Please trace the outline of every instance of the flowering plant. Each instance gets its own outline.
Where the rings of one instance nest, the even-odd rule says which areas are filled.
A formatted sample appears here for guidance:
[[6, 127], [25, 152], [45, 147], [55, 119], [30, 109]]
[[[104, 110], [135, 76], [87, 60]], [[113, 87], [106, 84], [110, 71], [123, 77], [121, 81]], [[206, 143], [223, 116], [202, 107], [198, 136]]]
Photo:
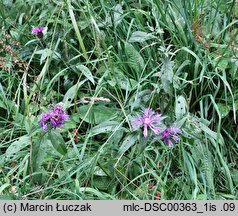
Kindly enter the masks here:
[[179, 141], [179, 135], [182, 131], [178, 128], [173, 126], [167, 128], [163, 130], [163, 125], [162, 121], [163, 117], [162, 118], [161, 114], [157, 113], [150, 108], [146, 108], [145, 110], [144, 108], [143, 114], [138, 116], [134, 117], [132, 121], [132, 126], [135, 128], [142, 127], [143, 129], [143, 136], [146, 138], [148, 135], [148, 129], [149, 129], [153, 132], [156, 137], [156, 138], [160, 137], [164, 143], [168, 144], [171, 148], [175, 145], [172, 144]]
[[48, 112], [46, 113], [47, 112], [42, 113], [41, 117], [40, 118], [40, 124], [43, 130], [46, 131], [48, 130], [48, 126], [50, 125], [54, 128], [55, 128], [59, 127], [63, 125], [65, 121], [69, 120], [69, 115], [63, 109], [61, 104], [57, 104], [55, 107]]
[[32, 27], [32, 34], [36, 34], [38, 38], [41, 38], [39, 39], [43, 38], [43, 31], [47, 28], [45, 27], [41, 26], [43, 27]]

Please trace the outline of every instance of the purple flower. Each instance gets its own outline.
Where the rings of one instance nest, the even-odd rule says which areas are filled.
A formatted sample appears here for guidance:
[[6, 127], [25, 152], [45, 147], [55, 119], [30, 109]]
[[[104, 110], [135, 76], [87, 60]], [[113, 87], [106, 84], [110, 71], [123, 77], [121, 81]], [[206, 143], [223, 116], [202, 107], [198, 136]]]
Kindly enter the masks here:
[[178, 134], [182, 133], [181, 132], [181, 131], [179, 128], [175, 127], [170, 127], [166, 129], [161, 133], [161, 134], [163, 142], [164, 142], [170, 146], [171, 147], [173, 147], [173, 141], [176, 142], [178, 142], [180, 138], [179, 138]]
[[47, 113], [43, 113], [41, 116], [40, 120], [40, 124], [43, 130], [46, 131], [48, 130], [48, 126], [49, 124], [54, 128], [56, 128], [62, 126], [64, 122], [68, 120], [69, 119], [69, 115], [65, 112], [60, 104], [57, 104], [56, 106]]
[[33, 33], [37, 33], [44, 32], [42, 31], [46, 28], [44, 27], [32, 27], [32, 31]]
[[40, 124], [43, 130], [46, 131], [48, 130], [47, 124], [50, 119], [50, 115], [47, 113], [42, 113], [40, 120]]
[[32, 27], [32, 33], [37, 35], [38, 38], [42, 38], [43, 36], [43, 32], [45, 28], [46, 27]]
[[157, 125], [161, 123], [161, 117], [160, 119], [161, 114], [155, 113], [152, 109], [148, 108], [147, 108], [143, 111], [143, 115], [139, 116], [133, 118], [132, 123], [134, 127], [141, 127], [141, 125], [144, 129], [143, 128], [143, 133], [144, 137], [147, 137], [148, 135], [148, 127], [156, 134], [158, 134], [160, 130], [160, 128], [154, 124], [158, 124]]

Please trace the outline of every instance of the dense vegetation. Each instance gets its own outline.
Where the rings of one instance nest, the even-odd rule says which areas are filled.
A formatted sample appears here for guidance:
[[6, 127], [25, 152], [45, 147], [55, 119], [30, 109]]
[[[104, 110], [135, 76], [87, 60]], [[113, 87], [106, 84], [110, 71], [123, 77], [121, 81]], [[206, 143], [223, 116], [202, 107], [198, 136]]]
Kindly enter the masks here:
[[238, 45], [237, 26], [238, 8], [236, 0], [132, 0], [120, 1], [98, 0], [67, 0], [63, 1], [51, 0], [0, 0], [0, 195], [2, 199], [238, 199], [238, 132], [237, 128], [238, 92]]

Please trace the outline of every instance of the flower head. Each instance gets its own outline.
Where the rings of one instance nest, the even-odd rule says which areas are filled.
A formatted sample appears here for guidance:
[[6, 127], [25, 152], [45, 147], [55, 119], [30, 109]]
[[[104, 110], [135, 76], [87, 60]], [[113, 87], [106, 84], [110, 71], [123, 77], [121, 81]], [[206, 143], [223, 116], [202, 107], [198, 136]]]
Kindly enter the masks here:
[[161, 134], [163, 142], [164, 142], [170, 146], [171, 147], [173, 147], [173, 141], [176, 142], [180, 141], [178, 140], [180, 139], [178, 135], [182, 132], [181, 131], [179, 128], [175, 127], [170, 127], [166, 129], [161, 133]]
[[158, 134], [160, 130], [160, 127], [156, 126], [157, 123], [157, 125], [161, 123], [161, 114], [155, 113], [152, 109], [148, 108], [146, 108], [141, 116], [134, 117], [132, 121], [133, 126], [136, 127], [143, 127], [143, 133], [144, 137], [147, 137], [148, 135], [148, 128], [149, 128], [156, 134]]
[[32, 33], [37, 35], [38, 38], [42, 38], [43, 36], [43, 32], [45, 29], [45, 27], [32, 27]]
[[44, 27], [32, 27], [32, 31], [33, 33], [37, 33], [44, 32], [42, 31], [46, 28]]
[[63, 125], [63, 123], [69, 119], [69, 115], [64, 111], [61, 105], [62, 104], [57, 104], [56, 106], [47, 113], [43, 113], [41, 116], [40, 120], [40, 124], [43, 130], [46, 131], [48, 130], [48, 125], [50, 125], [54, 128], [55, 128], [59, 127]]

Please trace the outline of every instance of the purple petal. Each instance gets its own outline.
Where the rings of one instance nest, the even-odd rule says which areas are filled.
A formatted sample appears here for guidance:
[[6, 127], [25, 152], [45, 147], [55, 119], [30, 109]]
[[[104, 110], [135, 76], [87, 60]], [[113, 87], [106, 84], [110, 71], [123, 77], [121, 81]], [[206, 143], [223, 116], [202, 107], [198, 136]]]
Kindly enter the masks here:
[[160, 128], [153, 125], [151, 125], [149, 126], [152, 131], [156, 134], [158, 134], [160, 132]]
[[167, 138], [170, 134], [168, 129], [164, 130], [161, 134], [162, 138]]
[[148, 135], [147, 125], [146, 127], [145, 125], [143, 132], [144, 137], [147, 137]]
[[150, 108], [146, 108], [143, 113], [144, 114], [143, 117], [149, 117], [153, 115], [154, 113], [155, 112], [151, 109]]
[[171, 149], [172, 147], [173, 149], [174, 145], [171, 140], [168, 140], [167, 144], [168, 144]]
[[38, 31], [40, 32], [44, 31], [45, 27], [39, 27]]
[[134, 117], [132, 121], [133, 126], [135, 127], [143, 125], [143, 121], [142, 117], [138, 116], [139, 117]]
[[151, 117], [151, 119], [152, 121], [157, 123], [160, 124], [161, 122], [161, 117], [160, 119], [161, 115], [162, 114], [155, 114], [155, 115]]
[[178, 142], [180, 140], [179, 136], [173, 135], [171, 138], [176, 142]]
[[171, 132], [172, 133], [176, 133], [174, 134], [180, 133], [181, 133], [181, 132], [180, 128], [175, 127], [171, 127], [169, 128]]
[[41, 125], [43, 130], [46, 131], [48, 130], [47, 124], [44, 123]]
[[70, 117], [69, 116], [66, 112], [63, 112], [62, 115], [62, 120], [65, 121], [69, 120]]
[[42, 33], [45, 28], [46, 27], [32, 27], [32, 33]]
[[33, 33], [37, 33], [38, 32], [38, 28], [34, 27], [32, 27], [32, 31]]

